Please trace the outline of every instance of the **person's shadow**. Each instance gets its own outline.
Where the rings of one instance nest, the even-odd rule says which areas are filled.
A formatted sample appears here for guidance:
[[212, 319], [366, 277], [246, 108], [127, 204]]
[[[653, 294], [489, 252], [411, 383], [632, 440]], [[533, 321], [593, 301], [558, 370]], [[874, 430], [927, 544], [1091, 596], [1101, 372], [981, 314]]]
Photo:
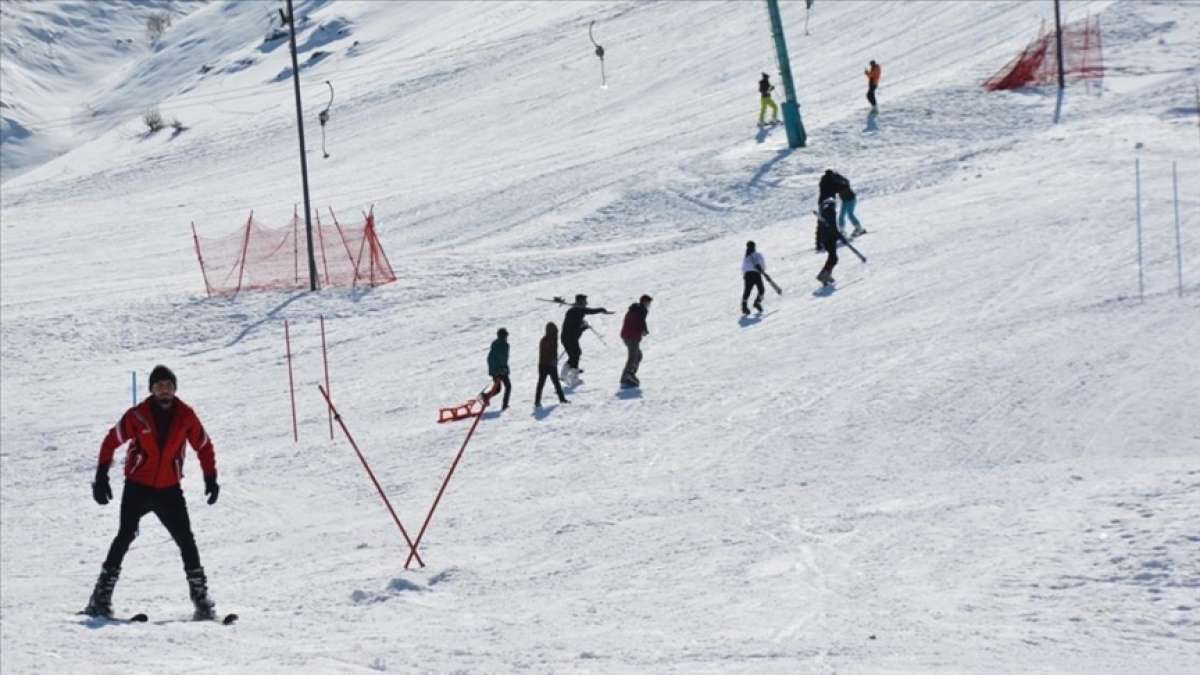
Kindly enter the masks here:
[[548, 406], [535, 406], [532, 415], [536, 420], [542, 420], [549, 416], [559, 405], [553, 404]]
[[864, 129], [864, 133], [869, 132], [875, 132], [879, 131], [877, 120], [878, 114], [877, 110], [872, 109], [872, 110], [868, 112], [866, 119], [866, 125]]

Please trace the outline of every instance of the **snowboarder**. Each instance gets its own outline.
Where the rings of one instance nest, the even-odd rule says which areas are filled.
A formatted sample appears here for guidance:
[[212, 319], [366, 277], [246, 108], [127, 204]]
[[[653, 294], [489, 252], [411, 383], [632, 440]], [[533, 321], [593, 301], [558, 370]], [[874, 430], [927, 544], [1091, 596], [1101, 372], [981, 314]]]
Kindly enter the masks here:
[[563, 379], [570, 386], [580, 383], [578, 377], [583, 371], [580, 367], [580, 360], [582, 352], [579, 342], [583, 332], [589, 327], [584, 318], [586, 315], [599, 314], [613, 314], [603, 307], [593, 308], [587, 308], [587, 296], [583, 294], [577, 294], [573, 305], [567, 311], [562, 322], [561, 339], [568, 358], [562, 372]]
[[747, 301], [753, 289], [757, 289], [757, 294], [753, 305], [760, 314], [764, 311], [762, 303], [765, 291], [762, 277], [765, 270], [765, 260], [761, 253], [757, 252], [755, 241], [747, 241], [746, 250], [742, 263], [744, 286], [741, 307], [743, 315], [749, 315], [750, 311], [747, 305]]
[[509, 407], [509, 403], [512, 385], [509, 376], [510, 372], [508, 364], [509, 352], [509, 345], [507, 341], [508, 333], [504, 327], [497, 330], [497, 337], [491, 344], [487, 359], [489, 374], [493, 379], [493, 385], [489, 397], [499, 392], [502, 384], [504, 392], [501, 410], [505, 410]]
[[649, 335], [646, 319], [652, 300], [651, 296], [643, 294], [637, 303], [631, 304], [624, 318], [622, 329], [620, 335], [627, 348], [627, 358], [621, 379], [621, 386], [625, 388], [641, 386], [637, 376], [637, 372], [642, 358], [640, 343], [643, 337]]
[[137, 534], [139, 522], [144, 515], [153, 512], [168, 531], [180, 549], [196, 621], [215, 618], [214, 604], [208, 594], [207, 582], [191, 527], [186, 503], [180, 484], [183, 473], [185, 441], [192, 446], [200, 461], [208, 504], [215, 504], [219, 494], [214, 447], [193, 409], [175, 396], [177, 381], [173, 371], [158, 364], [149, 375], [151, 395], [127, 411], [105, 436], [100, 449], [95, 481], [92, 485], [93, 498], [100, 505], [106, 505], [113, 497], [107, 474], [116, 449], [132, 441], [125, 460], [125, 479], [120, 508], [120, 524], [84, 613], [96, 617], [112, 617], [112, 595], [124, 556]]
[[539, 356], [538, 365], [539, 373], [535, 397], [535, 407], [540, 408], [543, 389], [546, 379], [549, 378], [553, 384], [560, 403], [569, 403], [564, 394], [557, 371], [558, 351], [558, 328], [554, 322], [547, 322], [545, 332], [539, 343]]
[[863, 71], [868, 80], [868, 89], [866, 97], [873, 110], [877, 110], [877, 103], [875, 93], [878, 87], [881, 76], [881, 67], [875, 60], [870, 60], [869, 68]]
[[832, 276], [833, 268], [838, 264], [837, 245], [839, 241], [846, 241], [844, 236], [835, 225], [836, 209], [836, 203], [834, 197], [827, 197], [821, 204], [818, 216], [817, 235], [817, 242], [818, 250], [824, 250], [827, 254], [826, 262], [816, 277], [825, 286], [832, 285], [835, 281]]
[[770, 84], [768, 74], [764, 72], [758, 84], [760, 96], [760, 113], [758, 125], [762, 127], [765, 123], [765, 114], [768, 108], [771, 109], [773, 118], [771, 123], [774, 124], [778, 123], [778, 107], [772, 98], [771, 93], [774, 89], [774, 86]]

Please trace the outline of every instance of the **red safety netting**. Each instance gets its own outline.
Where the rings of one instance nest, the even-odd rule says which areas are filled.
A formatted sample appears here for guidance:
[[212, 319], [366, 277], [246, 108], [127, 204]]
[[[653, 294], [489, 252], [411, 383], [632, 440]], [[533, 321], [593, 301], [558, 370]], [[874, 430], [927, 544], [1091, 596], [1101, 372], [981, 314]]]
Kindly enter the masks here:
[[[304, 224], [295, 212], [289, 224], [282, 228], [271, 228], [256, 221], [252, 211], [244, 226], [234, 233], [220, 238], [198, 237], [193, 223], [194, 244], [208, 295], [235, 294], [243, 290], [280, 289], [309, 289], [308, 258]], [[331, 225], [322, 223], [318, 214], [313, 226], [313, 247], [319, 281], [322, 286], [375, 286], [395, 281], [396, 277], [377, 237], [372, 207], [371, 211], [364, 214], [364, 223], [361, 227], [342, 226], [330, 208]]]
[[[998, 73], [984, 83], [985, 88], [992, 91], [1055, 83], [1058, 77], [1058, 64], [1055, 32], [1045, 32], [1044, 27], [1039, 32], [1039, 36]], [[1064, 76], [1074, 79], [1102, 78], [1104, 71], [1101, 35], [1099, 17], [1092, 17], [1062, 27]]]

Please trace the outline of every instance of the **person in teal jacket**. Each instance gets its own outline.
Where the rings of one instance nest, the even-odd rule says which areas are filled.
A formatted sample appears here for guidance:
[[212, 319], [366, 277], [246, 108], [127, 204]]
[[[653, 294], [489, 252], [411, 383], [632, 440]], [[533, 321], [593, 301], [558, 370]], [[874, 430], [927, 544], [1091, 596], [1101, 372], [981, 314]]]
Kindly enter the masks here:
[[497, 332], [497, 338], [491, 344], [487, 359], [489, 374], [493, 379], [493, 385], [488, 398], [498, 393], [502, 384], [504, 391], [502, 406], [502, 410], [506, 410], [509, 406], [511, 390], [510, 372], [508, 363], [509, 355], [509, 345], [507, 341], [508, 333], [505, 328], [500, 328]]

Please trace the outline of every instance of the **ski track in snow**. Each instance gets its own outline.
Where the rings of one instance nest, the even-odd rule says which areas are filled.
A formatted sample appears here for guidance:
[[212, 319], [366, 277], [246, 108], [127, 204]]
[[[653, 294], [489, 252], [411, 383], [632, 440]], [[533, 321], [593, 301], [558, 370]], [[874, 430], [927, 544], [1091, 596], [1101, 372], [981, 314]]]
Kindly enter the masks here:
[[[1058, 126], [1053, 89], [989, 94], [977, 86], [1032, 38], [1044, 9], [1024, 3], [818, 3], [805, 38], [801, 6], [783, 5], [810, 146], [789, 152], [783, 129], [757, 130], [752, 82], [770, 65], [766, 16], [755, 3], [408, 4], [297, 2], [306, 112], [325, 107], [324, 78], [339, 88], [322, 161], [316, 124], [307, 129], [315, 208], [334, 207], [343, 223], [374, 202], [382, 240], [400, 280], [376, 289], [203, 296], [187, 222], [209, 237], [231, 232], [249, 214], [278, 225], [299, 198], [290, 82], [267, 85], [285, 70], [286, 48], [263, 40], [271, 13], [252, 3], [149, 3], [177, 13], [162, 46], [111, 55], [90, 38], [58, 32], [59, 63], [126, 61], [103, 81], [45, 80], [96, 109], [121, 110], [157, 97], [190, 128], [176, 137], [142, 135], [138, 120], [100, 115], [12, 156], [68, 153], [4, 178], [2, 234], [0, 664], [4, 672], [1131, 672], [1191, 672], [1200, 655], [1200, 442], [1193, 402], [1200, 399], [1200, 285], [1192, 271], [1200, 206], [1195, 117], [1169, 112], [1187, 106], [1200, 59], [1200, 14], [1180, 4], [1123, 2], [1068, 3], [1069, 16], [1101, 15], [1108, 79], [1069, 87]], [[152, 517], [143, 521], [113, 598], [119, 613], [148, 612], [150, 623], [97, 626], [78, 617], [117, 522], [118, 504], [96, 507], [88, 495], [99, 439], [130, 402], [129, 372], [167, 362], [216, 443], [223, 492], [217, 506], [203, 505], [197, 462], [184, 467], [192, 521], [219, 611], [242, 614], [236, 627], [193, 624], [175, 545]], [[324, 411], [318, 314], [326, 317], [333, 401], [414, 537], [467, 427], [435, 424], [437, 407], [464, 402], [486, 383], [486, 348], [500, 325], [512, 333], [513, 407], [482, 421], [420, 546], [428, 568], [403, 570], [406, 548], [351, 449]], [[608, 343], [584, 335], [584, 383], [567, 393], [572, 403], [531, 410], [538, 337], [563, 309], [533, 300], [579, 292], [617, 313], [590, 319]], [[866, 266], [844, 251], [835, 292], [818, 296], [811, 209], [825, 167], [846, 173], [859, 195]], [[621, 315], [642, 291], [654, 295], [639, 391], [619, 391]], [[740, 321], [738, 256], [752, 237], [785, 294], [767, 293], [765, 316]], [[75, 12], [116, 35], [134, 24], [95, 5], [5, 6], [5, 19], [35, 32]], [[1131, 164], [1142, 141], [1146, 298], [1137, 300]], [[1176, 298], [1170, 159], [1179, 159], [1186, 294]], [[878, 116], [867, 115], [859, 72], [873, 53], [885, 66]], [[301, 442], [292, 443], [282, 322], [289, 319]], [[62, 116], [18, 83], [12, 115]], [[611, 86], [601, 91], [585, 28], [595, 18]], [[5, 72], [49, 78], [54, 62], [27, 51]]]

